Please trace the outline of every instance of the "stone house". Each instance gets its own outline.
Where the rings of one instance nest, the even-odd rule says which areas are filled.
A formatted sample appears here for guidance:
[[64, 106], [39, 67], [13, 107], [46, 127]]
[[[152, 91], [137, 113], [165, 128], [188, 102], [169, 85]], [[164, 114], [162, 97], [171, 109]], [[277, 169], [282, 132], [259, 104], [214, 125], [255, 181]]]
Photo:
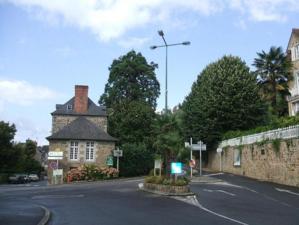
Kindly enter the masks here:
[[288, 43], [287, 50], [288, 54], [290, 57], [292, 61], [293, 65], [292, 74], [293, 72], [293, 80], [289, 82], [289, 88], [291, 95], [288, 99], [288, 103], [289, 113], [290, 116], [296, 115], [299, 111], [299, 29], [292, 29], [292, 32]]
[[[115, 148], [115, 142], [118, 140], [107, 133], [107, 116], [106, 107], [102, 106], [97, 106], [88, 96], [88, 86], [80, 85], [75, 85], [75, 96], [65, 103], [56, 105], [56, 110], [51, 113], [52, 117], [52, 135], [46, 138], [49, 142], [49, 151], [58, 151], [63, 152], [63, 160], [59, 160], [59, 168], [63, 170], [64, 175], [69, 169], [76, 168], [84, 164], [95, 164], [101, 167], [106, 167], [106, 160]], [[50, 166], [48, 172], [51, 177], [51, 170]], [[49, 159], [49, 165], [51, 162]]]

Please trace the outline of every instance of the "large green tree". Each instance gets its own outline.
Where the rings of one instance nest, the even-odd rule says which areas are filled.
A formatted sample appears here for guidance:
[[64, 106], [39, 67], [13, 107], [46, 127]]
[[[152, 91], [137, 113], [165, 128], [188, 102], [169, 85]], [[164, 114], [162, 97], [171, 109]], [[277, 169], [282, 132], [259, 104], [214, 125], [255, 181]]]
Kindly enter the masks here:
[[225, 56], [217, 61], [208, 65], [201, 73], [198, 77], [197, 81], [193, 84], [191, 92], [186, 98], [182, 106], [184, 113], [183, 119], [184, 123], [186, 137], [193, 137], [195, 141], [202, 140], [212, 146], [220, 140], [223, 133], [232, 130], [239, 130], [251, 128], [262, 122], [265, 109], [264, 105], [258, 94], [258, 87], [256, 81], [256, 76], [249, 72], [249, 68], [239, 57], [229, 56]]
[[151, 140], [150, 136], [152, 128], [152, 124], [155, 117], [155, 111], [157, 98], [160, 93], [160, 88], [159, 83], [156, 78], [155, 71], [157, 65], [153, 63], [148, 63], [141, 53], [137, 53], [134, 51], [127, 52], [127, 54], [115, 59], [109, 69], [110, 72], [108, 82], [105, 87], [105, 92], [100, 98], [99, 103], [108, 107], [109, 116], [108, 121], [109, 125], [108, 130], [110, 134], [118, 138], [119, 138], [120, 144], [129, 143], [145, 143], [149, 145], [148, 140]]
[[112, 107], [125, 101], [137, 101], [146, 103], [155, 109], [156, 105], [156, 101], [160, 93], [160, 88], [158, 80], [156, 79], [155, 70], [158, 65], [152, 62], [148, 63], [141, 53], [136, 53], [135, 51], [131, 51], [126, 54], [122, 56], [117, 59], [113, 60], [112, 64], [109, 69], [110, 72], [108, 82], [105, 86], [104, 94], [100, 98], [99, 103], [107, 106], [108, 107]]
[[254, 59], [254, 63], [253, 64], [256, 68], [256, 74], [258, 75], [259, 83], [261, 87], [261, 93], [263, 98], [270, 102], [273, 111], [276, 115], [280, 116], [284, 115], [288, 113], [286, 97], [289, 93], [288, 82], [292, 79], [291, 72], [292, 64], [285, 53], [283, 51], [281, 47], [274, 47], [272, 46], [268, 52], [263, 51], [259, 53], [257, 53], [258, 57]]

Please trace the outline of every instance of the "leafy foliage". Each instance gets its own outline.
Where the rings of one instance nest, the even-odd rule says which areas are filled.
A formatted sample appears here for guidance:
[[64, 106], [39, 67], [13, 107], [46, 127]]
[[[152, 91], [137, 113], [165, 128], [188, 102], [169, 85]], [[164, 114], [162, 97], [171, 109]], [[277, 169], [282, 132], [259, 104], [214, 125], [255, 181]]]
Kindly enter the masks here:
[[156, 105], [156, 100], [160, 93], [160, 88], [159, 83], [156, 78], [155, 71], [158, 65], [151, 62], [149, 65], [146, 60], [141, 53], [137, 53], [134, 51], [130, 51], [125, 55], [115, 59], [109, 69], [110, 73], [109, 77], [108, 82], [105, 87], [105, 91], [98, 103], [106, 105], [109, 109], [115, 105], [121, 104], [125, 101], [128, 102], [132, 101], [143, 102], [155, 109]]
[[201, 73], [198, 77], [197, 81], [193, 84], [191, 92], [186, 98], [182, 107], [184, 114], [183, 119], [186, 132], [186, 137], [192, 137], [196, 140], [202, 140], [207, 143], [210, 147], [217, 143], [221, 138], [222, 134], [230, 130], [242, 130], [254, 127], [264, 121], [265, 107], [258, 94], [258, 87], [256, 84], [256, 77], [248, 71], [250, 70], [246, 65], [239, 57], [229, 56], [224, 56], [219, 60], [208, 65]]
[[145, 144], [141, 143], [137, 144], [132, 144], [127, 143], [122, 146], [123, 154], [123, 156], [124, 157], [120, 158], [120, 176], [128, 176], [128, 177], [148, 174], [150, 170], [153, 167], [154, 163], [154, 154], [147, 149]]
[[234, 131], [229, 131], [225, 133], [222, 137], [222, 140], [230, 139], [232, 138], [244, 136], [267, 131], [290, 126], [298, 125], [299, 123], [299, 116], [297, 115], [298, 116], [293, 116], [291, 117], [287, 116], [285, 117], [275, 118], [267, 125], [263, 126], [259, 126], [252, 129], [241, 131], [240, 130]]
[[287, 56], [283, 51], [281, 47], [276, 47], [272, 46], [267, 54], [264, 50], [263, 52], [257, 53], [258, 57], [254, 59], [254, 63], [253, 64], [256, 68], [256, 73], [259, 77], [259, 83], [261, 87], [261, 91], [263, 98], [271, 103], [272, 109], [275, 114], [280, 116], [287, 115], [288, 111], [287, 105], [286, 96], [289, 95], [288, 83], [292, 78], [291, 71], [292, 65], [291, 61], [287, 57]]

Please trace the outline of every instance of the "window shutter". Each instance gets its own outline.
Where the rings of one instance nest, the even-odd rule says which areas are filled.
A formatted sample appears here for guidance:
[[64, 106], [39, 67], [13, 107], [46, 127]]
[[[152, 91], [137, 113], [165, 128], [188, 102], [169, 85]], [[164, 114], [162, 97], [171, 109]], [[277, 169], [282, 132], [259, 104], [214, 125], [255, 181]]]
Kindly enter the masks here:
[[291, 50], [291, 58], [293, 62], [295, 59], [295, 47], [292, 47]]

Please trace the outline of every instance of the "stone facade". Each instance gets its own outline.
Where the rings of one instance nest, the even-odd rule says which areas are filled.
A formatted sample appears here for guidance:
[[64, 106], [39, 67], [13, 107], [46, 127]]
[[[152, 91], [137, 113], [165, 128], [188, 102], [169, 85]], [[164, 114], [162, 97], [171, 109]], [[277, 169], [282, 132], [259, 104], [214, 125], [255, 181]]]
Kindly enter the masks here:
[[293, 66], [292, 70], [293, 80], [289, 81], [288, 85], [291, 95], [288, 99], [288, 103], [289, 113], [290, 116], [296, 115], [299, 111], [299, 29], [293, 29], [291, 35], [288, 45], [287, 49], [290, 60], [291, 59]]
[[[222, 159], [222, 171], [231, 173], [233, 174], [242, 175], [253, 178], [287, 185], [299, 187], [299, 139], [291, 139], [287, 140], [277, 140], [264, 143], [257, 143], [249, 145], [230, 147], [223, 148], [223, 152], [221, 153]], [[209, 153], [209, 160], [208, 167], [213, 170], [220, 171], [220, 154], [213, 151]], [[240, 165], [236, 167], [236, 159], [235, 154], [239, 151], [240, 153]]]
[[[57, 132], [67, 125], [72, 122], [76, 119], [78, 118], [78, 116], [72, 115], [53, 115], [52, 118], [52, 133], [56, 133]], [[85, 118], [92, 122], [102, 129], [106, 132], [107, 132], [107, 117], [101, 116], [85, 116]]]
[[49, 151], [62, 151], [64, 156], [63, 160], [59, 160], [60, 166], [65, 170], [63, 171], [67, 171], [71, 168], [78, 167], [81, 165], [86, 164], [96, 164], [101, 167], [106, 167], [106, 160], [108, 156], [112, 154], [112, 152], [115, 148], [115, 144], [112, 142], [97, 142], [99, 141], [94, 142], [94, 160], [90, 161], [85, 159], [86, 143], [86, 141], [78, 141], [78, 160], [70, 160], [70, 141], [50, 141], [50, 146]]

